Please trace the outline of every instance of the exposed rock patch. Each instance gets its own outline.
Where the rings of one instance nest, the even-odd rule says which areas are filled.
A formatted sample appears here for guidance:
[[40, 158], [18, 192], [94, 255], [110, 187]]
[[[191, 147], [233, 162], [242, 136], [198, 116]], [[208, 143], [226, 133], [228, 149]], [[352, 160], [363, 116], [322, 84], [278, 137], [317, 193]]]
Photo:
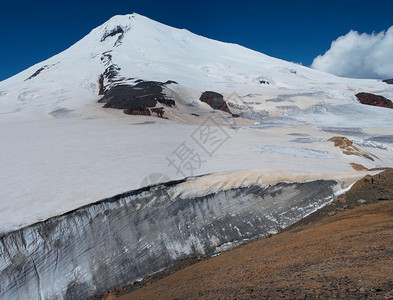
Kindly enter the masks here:
[[144, 115], [149, 116], [151, 115], [151, 111], [147, 108], [137, 107], [139, 108], [128, 108], [124, 110], [124, 113], [130, 115]]
[[358, 99], [360, 103], [367, 105], [378, 106], [378, 107], [391, 108], [393, 109], [393, 102], [390, 100], [384, 97], [379, 95], [375, 95], [370, 93], [360, 93], [356, 94], [356, 96]]
[[393, 79], [385, 79], [387, 80], [384, 80], [382, 81], [388, 84], [393, 84]]
[[[157, 104], [157, 102], [169, 107], [172, 107], [176, 105], [175, 101], [167, 97], [163, 92], [163, 87], [170, 84], [178, 84], [174, 81], [169, 80], [165, 82], [145, 81], [141, 79], [129, 78], [120, 77], [120, 67], [112, 62], [112, 56], [110, 51], [102, 53], [101, 60], [105, 67], [105, 71], [98, 77], [99, 90], [98, 94], [104, 96], [98, 101], [101, 103], [105, 103], [104, 108], [110, 108], [123, 109], [125, 114], [134, 115], [145, 115], [150, 116], [152, 112], [156, 113], [158, 117], [163, 117], [164, 113], [164, 108], [158, 108], [153, 111], [149, 110], [149, 108], [154, 108]], [[120, 28], [106, 34], [102, 39], [118, 34], [122, 34], [122, 29]]]
[[159, 107], [157, 108], [152, 108], [151, 111], [152, 113], [156, 113], [157, 115], [157, 117], [163, 118], [164, 116], [164, 109], [163, 107]]
[[138, 84], [134, 86], [124, 85], [119, 85], [112, 88], [105, 93], [104, 97], [99, 100], [100, 103], [107, 103], [103, 106], [106, 108], [129, 109], [136, 109], [140, 107], [144, 108], [149, 107], [154, 107], [157, 103], [156, 97], [161, 95], [161, 89], [155, 85], [145, 86], [145, 88], [138, 88], [142, 85]]
[[354, 155], [366, 158], [373, 161], [375, 160], [368, 154], [361, 150], [357, 147], [355, 145], [354, 146], [352, 141], [345, 137], [336, 136], [329, 139], [330, 140], [327, 141], [334, 142], [335, 147], [338, 147], [342, 150], [343, 154], [350, 155]]
[[260, 84], [264, 84], [269, 85], [272, 83], [272, 79], [270, 77], [266, 76], [260, 76], [254, 80]]
[[[114, 83], [116, 81], [115, 79], [119, 74], [119, 70], [120, 72], [121, 68], [114, 64], [112, 65], [111, 65], [105, 69], [104, 73], [101, 74], [99, 78], [99, 95], [104, 95], [107, 90], [107, 85], [108, 84]], [[106, 84], [105, 83], [105, 79], [107, 82], [107, 84]]]
[[345, 195], [345, 203], [352, 208], [355, 204], [354, 202], [360, 199], [367, 199], [367, 204], [376, 203], [380, 201], [387, 200], [393, 200], [393, 169], [389, 169], [381, 173], [373, 176], [367, 175], [363, 178], [356, 182], [352, 187]]
[[[123, 109], [126, 114], [135, 115], [146, 115], [150, 116], [152, 112], [156, 113], [158, 117], [163, 117], [164, 111], [164, 107], [156, 108], [157, 102], [170, 107], [177, 105], [173, 99], [167, 98], [163, 91], [163, 87], [168, 84], [173, 83], [173, 81], [169, 81], [164, 83], [159, 82], [138, 80], [136, 85], [117, 85], [104, 92], [104, 96], [98, 101], [101, 103], [105, 103], [104, 108], [110, 108]], [[150, 107], [153, 111], [148, 111]]]
[[172, 107], [176, 105], [174, 100], [165, 98], [166, 97], [157, 97], [157, 101], [160, 103], [170, 107]]
[[105, 32], [101, 39], [101, 42], [104, 42], [108, 37], [112, 37], [118, 35], [118, 37], [115, 43], [114, 42], [114, 46], [116, 46], [120, 45], [122, 40], [124, 36], [125, 30], [120, 26], [118, 26], [113, 29]]
[[199, 100], [206, 103], [211, 107], [214, 109], [220, 110], [231, 114], [227, 105], [222, 95], [216, 92], [210, 91], [204, 91], [201, 96]]
[[350, 164], [354, 170], [359, 171], [366, 171], [369, 169], [360, 164], [354, 163], [350, 163]]
[[[104, 71], [99, 77], [98, 81], [99, 85], [99, 95], [104, 95], [106, 91], [107, 91], [112, 87], [118, 83], [127, 80], [123, 77], [120, 77], [120, 73], [119, 73], [121, 69], [118, 65], [113, 63], [112, 60], [112, 56], [110, 53], [113, 51], [107, 51], [103, 53], [101, 57], [101, 61], [104, 65], [106, 67]], [[133, 80], [133, 78], [129, 78], [131, 79], [126, 79], [129, 80]]]
[[39, 69], [29, 77], [26, 79], [24, 80], [26, 81], [31, 79], [37, 76], [44, 70], [48, 68], [50, 66], [45, 65], [47, 66], [44, 66]]

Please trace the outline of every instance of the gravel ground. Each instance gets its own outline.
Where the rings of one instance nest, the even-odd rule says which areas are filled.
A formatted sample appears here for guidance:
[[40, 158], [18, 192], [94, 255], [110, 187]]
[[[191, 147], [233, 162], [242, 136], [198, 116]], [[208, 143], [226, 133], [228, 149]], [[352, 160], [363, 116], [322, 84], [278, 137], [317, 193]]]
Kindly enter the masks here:
[[192, 298], [215, 299], [277, 298], [294, 299], [336, 298], [345, 299], [393, 299], [393, 170], [387, 170], [379, 175], [366, 177], [358, 181], [346, 194], [341, 196], [334, 202], [276, 235], [250, 243], [210, 259], [196, 258], [185, 260], [177, 266], [148, 278], [140, 283], [124, 287], [101, 296], [95, 299], [188, 299]]

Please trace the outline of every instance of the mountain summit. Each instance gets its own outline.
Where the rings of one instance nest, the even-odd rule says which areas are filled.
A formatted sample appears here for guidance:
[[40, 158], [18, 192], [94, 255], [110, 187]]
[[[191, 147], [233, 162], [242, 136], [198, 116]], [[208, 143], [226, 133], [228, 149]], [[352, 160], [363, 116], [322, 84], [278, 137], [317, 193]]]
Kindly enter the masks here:
[[[361, 85], [379, 84], [375, 81], [359, 81], [341, 78], [268, 56], [235, 44], [223, 43], [196, 35], [184, 29], [177, 29], [159, 23], [137, 14], [116, 16], [92, 31], [88, 35], [65, 51], [20, 73], [13, 77], [0, 83], [1, 98], [0, 113], [31, 111], [40, 111], [49, 114], [60, 109], [79, 109], [92, 103], [112, 87], [118, 85], [134, 85], [140, 81], [152, 81], [164, 83], [170, 81], [178, 83], [177, 87], [169, 86], [170, 97], [178, 96], [191, 102], [198, 99], [203, 91], [214, 91], [227, 96], [235, 92], [243, 98], [239, 101], [257, 102], [255, 100], [271, 97], [291, 91], [311, 92], [315, 94], [323, 93], [325, 98], [354, 98], [352, 92], [347, 94], [347, 90], [362, 91]], [[269, 112], [281, 110], [271, 103], [263, 108]]]

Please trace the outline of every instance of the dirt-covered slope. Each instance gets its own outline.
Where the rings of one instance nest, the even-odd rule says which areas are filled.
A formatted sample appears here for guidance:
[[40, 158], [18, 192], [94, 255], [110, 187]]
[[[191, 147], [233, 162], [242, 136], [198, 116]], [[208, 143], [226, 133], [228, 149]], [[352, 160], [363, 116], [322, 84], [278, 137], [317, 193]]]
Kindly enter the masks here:
[[108, 293], [103, 298], [138, 299], [180, 299], [203, 298], [277, 298], [296, 299], [313, 298], [376, 299], [391, 299], [393, 295], [393, 264], [392, 260], [393, 248], [393, 196], [391, 188], [393, 184], [393, 170], [372, 177], [368, 176], [356, 183], [352, 189], [335, 202], [279, 234], [244, 246], [211, 259], [192, 265], [158, 281], [148, 280], [142, 283], [143, 287], [127, 294], [127, 290], [135, 289], [135, 287], [127, 287], [120, 291]]

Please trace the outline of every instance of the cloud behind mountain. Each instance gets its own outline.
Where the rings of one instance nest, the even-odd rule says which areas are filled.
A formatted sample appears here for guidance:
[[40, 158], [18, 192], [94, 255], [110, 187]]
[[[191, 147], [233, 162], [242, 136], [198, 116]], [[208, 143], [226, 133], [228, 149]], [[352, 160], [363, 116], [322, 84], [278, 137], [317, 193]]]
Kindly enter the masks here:
[[338, 38], [332, 42], [331, 47], [326, 53], [315, 58], [311, 66], [312, 68], [341, 76], [359, 78], [377, 78], [384, 79], [393, 77], [393, 25], [387, 31], [383, 31], [379, 33], [371, 33], [373, 34], [362, 33], [352, 30], [345, 35]]

